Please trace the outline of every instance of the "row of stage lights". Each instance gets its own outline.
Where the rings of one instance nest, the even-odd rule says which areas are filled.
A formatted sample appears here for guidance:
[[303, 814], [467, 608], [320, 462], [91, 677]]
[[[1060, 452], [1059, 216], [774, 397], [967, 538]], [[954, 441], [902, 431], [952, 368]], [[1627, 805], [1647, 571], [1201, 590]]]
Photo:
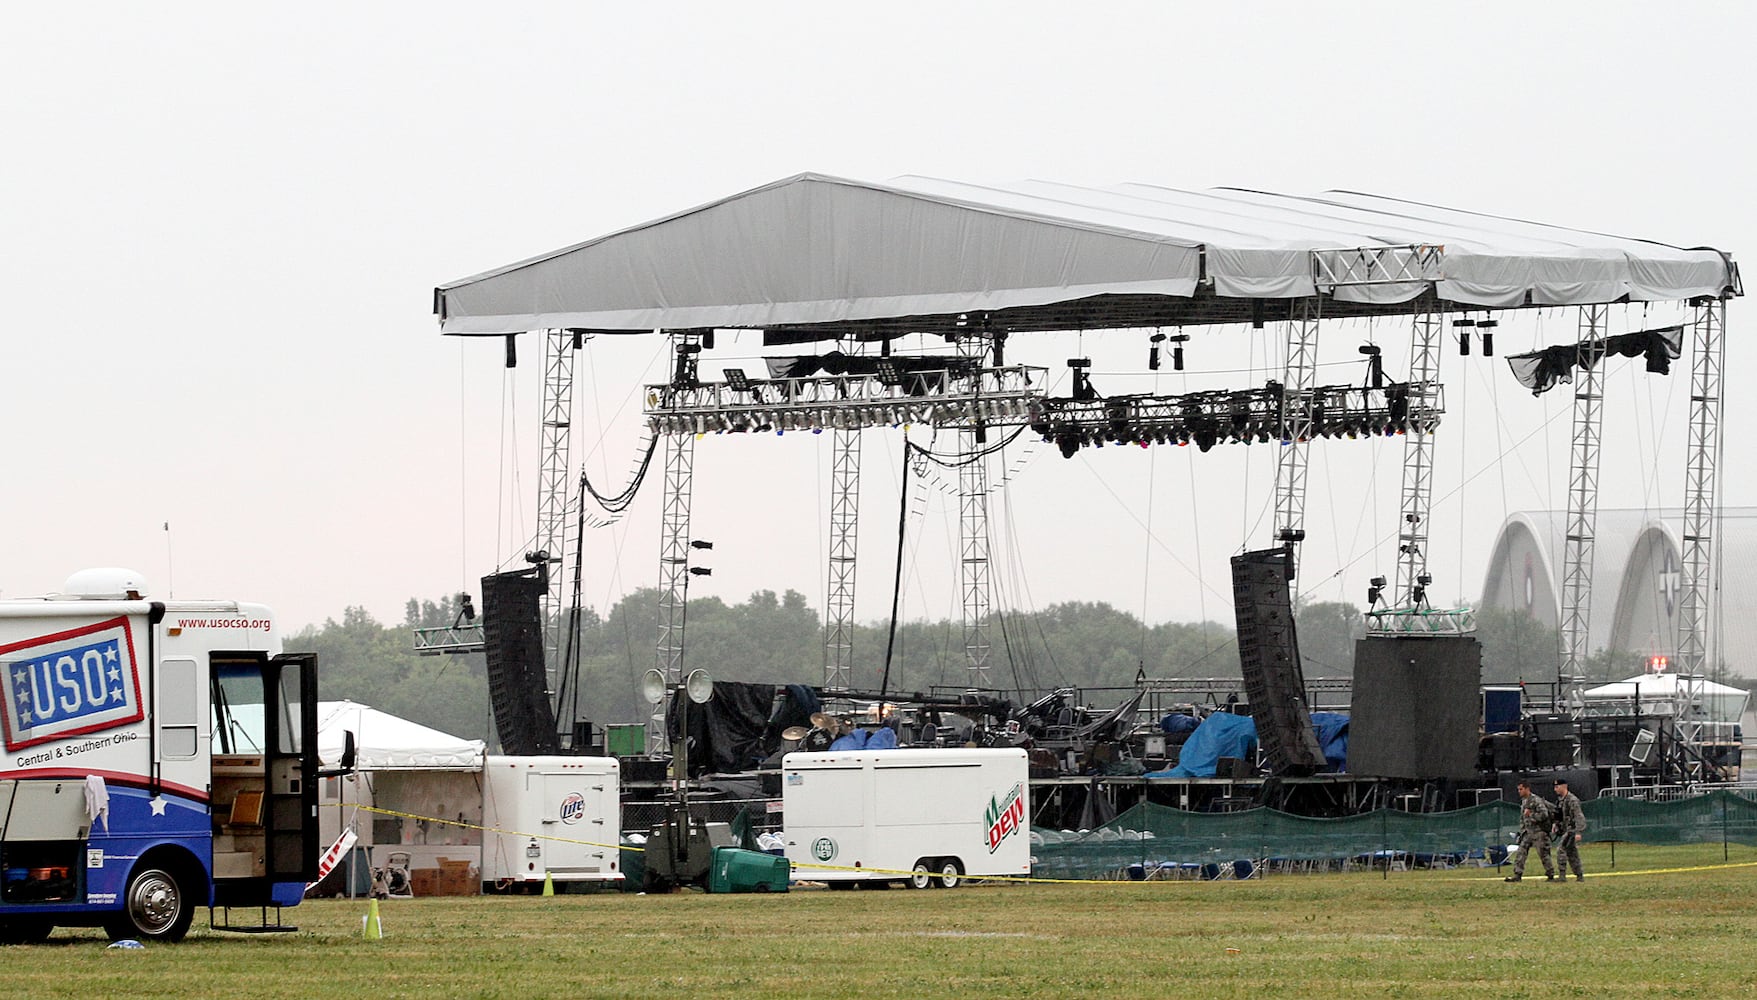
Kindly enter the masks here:
[[1001, 397], [954, 400], [869, 403], [844, 403], [832, 406], [768, 407], [736, 407], [649, 414], [648, 429], [660, 434], [757, 433], [768, 432], [841, 430], [888, 426], [893, 428], [922, 423], [938, 426], [960, 426], [1022, 423], [1028, 418], [1034, 400], [1024, 396]]
[[[1219, 443], [1293, 443], [1297, 438], [1281, 415], [1282, 395], [1278, 384], [1258, 390], [1190, 394], [1182, 397], [1118, 397], [1096, 400], [1045, 400], [1035, 408], [1028, 426], [1069, 458], [1083, 447], [1102, 447], [1107, 444], [1146, 447], [1152, 444], [1195, 445], [1204, 453]], [[1391, 384], [1378, 391], [1346, 386], [1316, 388], [1309, 433], [1296, 436], [1301, 443], [1313, 437], [1353, 439], [1432, 431], [1439, 425], [1440, 410], [1423, 407], [1411, 413], [1409, 384]]]

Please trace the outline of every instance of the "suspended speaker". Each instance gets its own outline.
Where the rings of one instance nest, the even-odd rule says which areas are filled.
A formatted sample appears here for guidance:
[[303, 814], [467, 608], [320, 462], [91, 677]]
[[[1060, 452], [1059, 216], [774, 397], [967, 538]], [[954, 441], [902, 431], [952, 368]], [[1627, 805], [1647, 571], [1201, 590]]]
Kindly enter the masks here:
[[547, 686], [543, 644], [541, 601], [549, 586], [542, 567], [482, 577], [484, 644], [489, 692], [497, 731], [504, 753], [511, 755], [547, 755], [559, 752], [555, 721]]
[[1231, 559], [1239, 651], [1244, 684], [1266, 763], [1272, 774], [1310, 774], [1326, 763], [1308, 712], [1288, 585], [1293, 576], [1291, 546], [1282, 547], [1243, 553]]

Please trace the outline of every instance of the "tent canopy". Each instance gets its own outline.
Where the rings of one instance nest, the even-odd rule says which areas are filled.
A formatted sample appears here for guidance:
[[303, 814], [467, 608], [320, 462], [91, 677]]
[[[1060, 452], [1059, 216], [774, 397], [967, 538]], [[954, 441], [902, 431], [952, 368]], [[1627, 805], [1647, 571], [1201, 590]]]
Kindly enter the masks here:
[[480, 770], [485, 747], [483, 741], [462, 739], [352, 701], [319, 702], [319, 758], [325, 766], [335, 767], [340, 761], [345, 731], [354, 732], [357, 752], [356, 767], [361, 770], [431, 769]]
[[1665, 704], [1684, 699], [1693, 704], [1704, 718], [1714, 722], [1735, 723], [1740, 721], [1750, 695], [1746, 690], [1714, 682], [1701, 677], [1686, 677], [1671, 673], [1649, 673], [1585, 690], [1584, 697], [1589, 702], [1632, 702], [1638, 698], [1644, 712], [1651, 712]]
[[1185, 191], [1145, 184], [1085, 187], [1032, 180], [991, 187], [910, 175], [879, 184], [804, 173], [603, 237], [440, 286], [433, 302], [445, 334], [492, 335], [556, 328], [619, 332], [714, 328], [808, 328], [811, 335], [887, 335], [954, 330], [965, 314], [984, 312], [1007, 330], [1093, 329], [1260, 320], [1267, 302], [1323, 295], [1325, 315], [1356, 315], [1438, 301], [1493, 309], [1737, 294], [1737, 270], [1730, 257], [1714, 249], [1689, 249], [1345, 191], [1298, 196], [1231, 188]]

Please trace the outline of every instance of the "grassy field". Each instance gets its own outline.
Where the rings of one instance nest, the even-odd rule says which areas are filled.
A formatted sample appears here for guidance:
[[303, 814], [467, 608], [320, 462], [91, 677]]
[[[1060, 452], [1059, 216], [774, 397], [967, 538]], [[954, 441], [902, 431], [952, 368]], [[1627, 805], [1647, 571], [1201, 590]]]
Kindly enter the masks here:
[[1504, 883], [1494, 870], [1286, 875], [1251, 881], [982, 885], [953, 890], [832, 892], [806, 887], [785, 895], [624, 894], [394, 901], [381, 904], [385, 939], [362, 940], [363, 901], [316, 901], [291, 912], [298, 934], [265, 936], [219, 934], [199, 926], [182, 945], [108, 951], [102, 932], [62, 929], [44, 945], [0, 948], [0, 995], [7, 997], [195, 996], [200, 997], [768, 997], [822, 1000], [845, 997], [1470, 997], [1749, 997], [1757, 994], [1757, 849], [1733, 847], [1727, 868], [1720, 846], [1654, 849], [1622, 845], [1612, 873], [1608, 847], [1583, 851], [1590, 876], [1585, 884]]

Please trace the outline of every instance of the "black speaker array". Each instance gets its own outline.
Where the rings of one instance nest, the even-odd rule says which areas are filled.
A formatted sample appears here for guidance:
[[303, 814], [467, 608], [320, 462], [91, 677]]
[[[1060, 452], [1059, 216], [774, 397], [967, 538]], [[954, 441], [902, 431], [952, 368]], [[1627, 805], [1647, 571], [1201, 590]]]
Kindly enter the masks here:
[[504, 754], [514, 755], [540, 755], [558, 753], [555, 721], [547, 690], [543, 643], [541, 600], [547, 589], [547, 581], [540, 567], [529, 570], [496, 574], [482, 577], [484, 644], [489, 692], [497, 731]]
[[1293, 576], [1292, 556], [1287, 546], [1243, 553], [1231, 559], [1238, 641], [1244, 684], [1266, 763], [1273, 774], [1310, 774], [1325, 765], [1323, 753], [1310, 720], [1288, 586]]
[[[1475, 775], [1479, 762], [1482, 702], [1480, 692], [1481, 656], [1479, 642], [1468, 636], [1428, 636], [1420, 637], [1369, 637], [1356, 642], [1347, 770], [1358, 775], [1416, 779], [1469, 778]], [[1496, 768], [1517, 770], [1546, 764], [1533, 756], [1533, 743], [1519, 733], [1502, 733], [1490, 738], [1490, 764]]]

